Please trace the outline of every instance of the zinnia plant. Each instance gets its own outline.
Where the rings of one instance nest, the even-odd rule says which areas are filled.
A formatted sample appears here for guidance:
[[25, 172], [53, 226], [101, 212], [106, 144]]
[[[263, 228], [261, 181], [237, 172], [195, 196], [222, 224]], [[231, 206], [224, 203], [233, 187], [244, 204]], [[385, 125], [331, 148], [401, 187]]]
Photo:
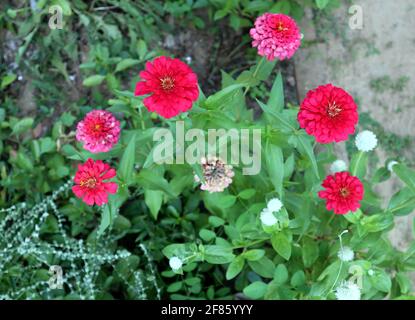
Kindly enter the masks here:
[[[393, 289], [403, 283], [404, 272], [409, 266], [404, 253], [397, 252], [383, 235], [393, 227], [393, 216], [408, 213], [415, 204], [409, 200], [414, 188], [413, 171], [396, 162], [390, 169], [380, 168], [374, 173], [368, 173], [368, 155], [378, 144], [373, 132], [361, 131], [355, 141], [356, 147], [347, 159], [338, 159], [333, 152], [333, 144], [351, 139], [356, 132], [359, 118], [357, 104], [347, 90], [328, 83], [308, 92], [299, 107], [284, 105], [282, 78], [278, 73], [268, 95], [256, 101], [263, 113], [256, 119], [247, 104], [249, 90], [268, 78], [277, 61], [291, 58], [300, 46], [301, 34], [296, 22], [289, 16], [267, 13], [257, 19], [250, 34], [260, 57], [257, 64], [237, 78], [225, 73], [222, 90], [206, 97], [199, 88], [196, 75], [188, 65], [178, 59], [162, 56], [147, 62], [133, 93], [119, 90], [115, 101], [122, 101], [122, 108], [114, 106], [105, 111], [97, 110], [91, 112], [77, 125], [77, 139], [83, 143], [86, 150], [94, 153], [112, 150], [110, 155], [100, 154], [100, 158], [114, 163], [117, 168], [118, 193], [116, 183], [107, 181], [116, 176], [115, 170], [102, 161], [89, 159], [77, 170], [73, 192], [88, 205], [104, 205], [99, 233], [105, 233], [113, 218], [132, 206], [145, 210], [154, 220], [154, 224], [170, 215], [174, 216], [170, 223], [179, 228], [182, 220], [197, 231], [190, 235], [173, 233], [162, 252], [166, 259], [159, 264], [164, 276], [176, 280], [168, 288], [172, 298], [182, 298], [190, 279], [203, 272], [214, 273], [229, 288], [229, 293], [241, 292], [249, 299], [342, 299], [383, 298], [388, 295], [403, 293], [403, 288]], [[260, 162], [258, 174], [247, 175], [241, 162], [231, 163], [233, 158], [222, 152], [225, 145], [231, 147], [236, 137], [232, 135], [216, 145], [216, 149], [200, 150], [196, 163], [186, 163], [185, 159], [197, 149], [189, 146], [195, 137], [205, 137], [213, 129], [251, 130], [255, 128], [260, 132], [258, 143], [262, 149], [256, 155]], [[383, 207], [373, 187], [392, 173], [397, 174], [407, 186]], [[393, 255], [401, 262], [390, 267], [402, 278], [396, 279], [384, 266]], [[238, 152], [244, 149], [251, 155], [255, 154], [254, 144], [243, 142]], [[321, 145], [319, 154], [314, 151], [317, 145]], [[115, 110], [122, 124], [112, 114]], [[358, 270], [358, 282], [353, 270]]]
[[[91, 97], [99, 96], [105, 103], [95, 105], [85, 98], [74, 119], [65, 113], [66, 128], [59, 122], [53, 129], [54, 139], [34, 140], [32, 146], [40, 172], [54, 177], [49, 181], [41, 180], [35, 187], [51, 195], [29, 209], [25, 203], [0, 210], [0, 297], [83, 299], [291, 299], [348, 300], [371, 299], [409, 299], [412, 291], [408, 271], [415, 270], [415, 242], [404, 250], [394, 249], [387, 235], [395, 227], [395, 218], [410, 214], [415, 208], [415, 172], [398, 158], [376, 166], [370, 161], [381, 139], [359, 125], [359, 108], [349, 89], [329, 82], [311, 90], [295, 105], [285, 102], [281, 61], [291, 59], [301, 48], [301, 30], [294, 18], [284, 14], [267, 12], [250, 21], [244, 18], [241, 23], [250, 24], [245, 31], [253, 66], [221, 71], [220, 88], [211, 93], [197, 80], [203, 78], [188, 58], [182, 56], [170, 57], [167, 50], [149, 51], [143, 40], [130, 43], [128, 49], [119, 47], [118, 38], [129, 31], [134, 41], [137, 34], [131, 29], [115, 32], [115, 24], [100, 24], [100, 31], [112, 35], [115, 40], [112, 48], [95, 47], [96, 60], [83, 64], [83, 71], [93, 66], [101, 72], [84, 80], [84, 86], [97, 86], [91, 90]], [[56, 265], [70, 270], [62, 288], [58, 290], [47, 289], [47, 267]], [[26, 280], [33, 293], [25, 296], [13, 275], [22, 274], [29, 262], [40, 280], [33, 285], [31, 276]], [[17, 177], [17, 184], [30, 184], [30, 161], [18, 154], [13, 140], [12, 160], [25, 171]], [[393, 175], [402, 181], [398, 191], [386, 198], [379, 196], [377, 187]], [[2, 186], [15, 188], [14, 179], [4, 178], [9, 168], [1, 164]], [[1, 127], [14, 137], [25, 130], [8, 126]], [[121, 89], [114, 74], [123, 74], [129, 83]], [[340, 155], [334, 151], [339, 143], [347, 143], [347, 153]], [[76, 271], [77, 266], [84, 268], [82, 282]], [[137, 59], [122, 58], [136, 50]], [[65, 64], [54, 61], [56, 69], [63, 70]], [[112, 6], [99, 9], [112, 15]], [[274, 12], [283, 11], [279, 0]], [[42, 156], [47, 155], [47, 166], [41, 163]], [[230, 10], [229, 17], [235, 24], [235, 14]], [[46, 288], [42, 295], [37, 290], [42, 284]], [[81, 20], [89, 22], [90, 13]], [[61, 184], [63, 176], [69, 181]]]

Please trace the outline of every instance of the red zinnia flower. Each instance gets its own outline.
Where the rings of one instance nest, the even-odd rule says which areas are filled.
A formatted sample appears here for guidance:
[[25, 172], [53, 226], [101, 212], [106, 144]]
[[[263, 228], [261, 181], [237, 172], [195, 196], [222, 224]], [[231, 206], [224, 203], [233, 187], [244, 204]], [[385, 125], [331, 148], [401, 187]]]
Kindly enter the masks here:
[[120, 123], [110, 112], [102, 110], [93, 110], [87, 114], [83, 120], [77, 124], [76, 139], [84, 143], [84, 149], [85, 149], [93, 153], [106, 152], [110, 150], [118, 141], [120, 133]]
[[192, 106], [193, 101], [197, 100], [199, 93], [196, 75], [189, 66], [180, 60], [163, 56], [146, 63], [146, 69], [139, 74], [140, 78], [146, 80], [136, 83], [135, 96], [150, 94], [150, 96], [145, 98], [143, 102], [147, 109], [151, 112], [155, 112], [165, 118], [170, 118], [175, 116], [182, 112], [189, 110]]
[[265, 57], [271, 61], [277, 58], [280, 60], [289, 59], [295, 54], [301, 43], [301, 33], [294, 19], [284, 14], [279, 14], [265, 13], [257, 18], [255, 22], [255, 27], [250, 30], [251, 39], [253, 39], [252, 46], [258, 48], [258, 54]]
[[336, 87], [330, 84], [326, 84], [308, 92], [304, 100], [301, 104], [298, 116], [298, 120], [300, 125], [309, 135], [313, 135], [318, 143], [327, 143], [344, 141], [348, 139], [348, 135], [353, 134], [358, 120], [357, 106], [354, 101], [351, 95], [341, 88]]
[[360, 208], [360, 202], [363, 198], [364, 194], [364, 187], [360, 180], [356, 176], [351, 176], [349, 172], [340, 172], [333, 175], [328, 175], [321, 185], [326, 189], [318, 193], [319, 197], [326, 200], [326, 206], [327, 210], [334, 210], [334, 214], [345, 214], [349, 212], [353, 212]]
[[100, 160], [95, 161], [90, 158], [83, 164], [79, 164], [74, 180], [76, 185], [72, 187], [72, 190], [77, 197], [83, 200], [86, 204], [91, 206], [95, 203], [99, 206], [108, 202], [108, 193], [113, 194], [117, 192], [118, 185], [114, 182], [105, 182], [104, 180], [110, 179], [116, 176], [116, 171], [107, 164]]

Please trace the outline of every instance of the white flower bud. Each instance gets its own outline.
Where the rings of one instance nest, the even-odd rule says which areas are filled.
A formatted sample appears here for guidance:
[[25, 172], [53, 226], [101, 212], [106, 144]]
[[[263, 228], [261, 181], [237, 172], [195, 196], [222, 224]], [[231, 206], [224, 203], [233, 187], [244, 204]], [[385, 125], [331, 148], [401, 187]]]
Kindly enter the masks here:
[[354, 283], [349, 281], [340, 284], [337, 288], [335, 293], [337, 300], [360, 300], [361, 296], [360, 288]]
[[272, 212], [279, 212], [281, 209], [283, 205], [281, 201], [277, 198], [274, 198], [270, 200], [267, 205], [267, 209]]
[[182, 267], [183, 263], [181, 259], [175, 256], [174, 256], [170, 258], [169, 263], [169, 264], [173, 271], [179, 270]]
[[373, 132], [366, 130], [358, 134], [355, 141], [356, 146], [359, 151], [368, 152], [373, 150], [376, 148], [378, 141], [376, 136]]
[[342, 160], [337, 160], [333, 162], [330, 167], [330, 171], [333, 175], [334, 174], [338, 172], [342, 172], [347, 171], [347, 164]]
[[278, 219], [274, 216], [273, 212], [267, 208], [263, 210], [260, 215], [260, 219], [263, 225], [268, 226], [272, 226], [278, 223]]
[[397, 164], [400, 164], [396, 161], [390, 161], [387, 165], [388, 172], [389, 170], [392, 174], [393, 170], [393, 166]]
[[353, 260], [354, 258], [354, 253], [350, 247], [349, 247], [346, 246], [339, 250], [338, 254], [337, 254], [340, 260], [344, 262], [348, 262]]

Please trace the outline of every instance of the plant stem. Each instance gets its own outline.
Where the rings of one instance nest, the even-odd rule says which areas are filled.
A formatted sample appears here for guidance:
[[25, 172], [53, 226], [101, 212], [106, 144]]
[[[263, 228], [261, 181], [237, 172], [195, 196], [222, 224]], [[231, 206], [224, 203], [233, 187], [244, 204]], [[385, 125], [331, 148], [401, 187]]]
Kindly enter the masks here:
[[267, 238], [265, 239], [263, 239], [257, 240], [247, 245], [244, 245], [232, 247], [232, 249], [237, 249], [244, 248], [248, 247], [253, 246], [266, 241], [270, 239]]
[[357, 172], [357, 170], [359, 163], [360, 162], [363, 155], [363, 151], [359, 151], [359, 154], [355, 164], [353, 168], [352, 175], [355, 176], [356, 176]]
[[[256, 67], [252, 76], [254, 77], [252, 78], [255, 78], [259, 70], [261, 65], [262, 65], [265, 60], [265, 59], [263, 56], [258, 63], [257, 62]], [[245, 97], [248, 92], [250, 88], [249, 84], [244, 91], [244, 95]]]

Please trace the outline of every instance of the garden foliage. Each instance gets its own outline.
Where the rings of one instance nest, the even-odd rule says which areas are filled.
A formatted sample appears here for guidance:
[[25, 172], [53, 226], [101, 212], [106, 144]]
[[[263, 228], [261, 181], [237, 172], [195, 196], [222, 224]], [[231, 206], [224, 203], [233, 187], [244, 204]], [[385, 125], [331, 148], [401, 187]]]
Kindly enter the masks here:
[[[0, 299], [161, 299], [210, 299], [243, 297], [253, 299], [340, 299], [339, 287], [347, 283], [357, 283], [361, 299], [409, 298], [412, 291], [407, 273], [415, 268], [415, 241], [404, 253], [395, 249], [387, 238], [396, 217], [410, 214], [415, 208], [415, 172], [403, 162], [374, 168], [368, 166], [370, 151], [354, 147], [345, 161], [351, 164], [343, 170], [360, 180], [365, 190], [358, 209], [343, 215], [333, 214], [319, 196], [323, 181], [330, 173], [330, 166], [336, 159], [332, 143], [323, 145], [301, 128], [298, 120], [299, 106], [284, 103], [283, 74], [278, 72], [279, 62], [261, 57], [244, 72], [222, 71], [220, 88], [208, 95], [200, 84], [198, 96], [188, 111], [169, 119], [150, 112], [143, 102], [146, 97], [133, 94], [139, 72], [146, 68], [145, 62], [169, 53], [158, 49], [154, 41], [160, 31], [173, 32], [163, 16], [185, 17], [191, 28], [203, 28], [205, 23], [196, 10], [208, 11], [208, 20], [227, 19], [231, 27], [249, 34], [245, 27], [252, 27], [255, 18], [265, 12], [289, 14], [299, 20], [305, 5], [321, 9], [336, 5], [334, 1], [279, 1], [271, 5], [269, 1], [151, 1], [101, 1], [93, 9], [84, 1], [38, 1], [35, 9], [26, 4], [14, 9], [9, 3], [0, 14], [0, 24], [5, 31], [3, 37], [17, 36], [18, 43], [4, 42], [17, 47], [13, 59], [4, 56], [1, 68], [0, 149], [0, 176]], [[261, 129], [261, 171], [256, 175], [244, 175], [241, 167], [234, 166], [231, 184], [221, 192], [202, 191], [199, 186], [203, 180], [203, 167], [199, 164], [160, 164], [155, 162], [154, 151], [161, 142], [152, 141], [157, 128], [167, 128], [175, 133], [177, 122], [182, 120], [186, 129]], [[89, 160], [101, 160], [116, 170], [116, 176], [111, 181], [119, 186], [101, 206], [86, 203], [71, 190], [78, 166]], [[103, 109], [117, 117], [121, 129], [119, 138], [108, 152], [91, 153], [75, 138], [78, 123], [93, 109]], [[51, 3], [63, 6], [66, 27], [75, 32], [47, 29], [48, 8]], [[377, 195], [376, 187], [394, 174], [403, 182], [400, 191], [384, 200]], [[64, 288], [51, 289], [49, 267], [54, 265], [63, 267]], [[35, 107], [23, 106], [17, 95], [24, 82], [27, 90], [36, 92]], [[269, 90], [255, 100], [249, 93], [266, 82], [271, 84]], [[274, 207], [263, 215], [264, 208]], [[174, 157], [181, 151], [174, 148]]]

